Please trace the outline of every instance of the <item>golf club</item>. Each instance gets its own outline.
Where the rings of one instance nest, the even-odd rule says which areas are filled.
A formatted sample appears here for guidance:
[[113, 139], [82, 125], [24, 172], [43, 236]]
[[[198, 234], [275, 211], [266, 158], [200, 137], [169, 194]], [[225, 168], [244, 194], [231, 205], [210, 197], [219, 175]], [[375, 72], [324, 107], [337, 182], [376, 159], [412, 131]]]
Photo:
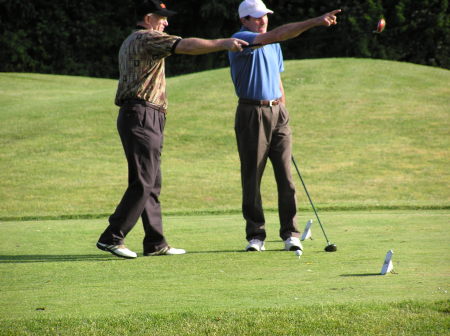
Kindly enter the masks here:
[[[383, 32], [386, 26], [386, 20], [383, 18], [382, 18], [378, 21], [376, 29], [371, 32], [374, 34], [379, 34]], [[283, 42], [284, 41], [277, 41], [266, 44], [259, 43], [255, 44], [251, 44], [244, 46], [242, 46], [243, 49], [255, 47], [261, 47], [272, 44]], [[362, 34], [366, 34], [369, 32], [364, 32], [366, 33], [360, 33]]]
[[327, 242], [327, 245], [324, 250], [327, 252], [333, 252], [337, 251], [337, 246], [334, 244], [330, 243], [330, 242], [326, 234], [315, 207], [310, 196], [303, 179], [293, 156], [291, 158], [297, 172], [302, 184], [306, 194], [312, 207], [314, 212], [322, 231]]

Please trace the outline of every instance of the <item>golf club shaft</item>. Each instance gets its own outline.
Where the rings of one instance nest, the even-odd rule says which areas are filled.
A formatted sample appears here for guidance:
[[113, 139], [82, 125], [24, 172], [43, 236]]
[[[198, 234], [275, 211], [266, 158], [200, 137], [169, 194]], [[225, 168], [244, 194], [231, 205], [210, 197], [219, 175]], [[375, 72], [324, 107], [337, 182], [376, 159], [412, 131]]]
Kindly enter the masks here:
[[291, 158], [302, 184], [309, 201], [312, 207], [319, 224], [326, 240], [328, 245], [330, 245], [330, 243], [323, 227], [317, 212], [309, 194], [309, 193], [302, 177], [299, 170], [295, 160], [293, 156]]

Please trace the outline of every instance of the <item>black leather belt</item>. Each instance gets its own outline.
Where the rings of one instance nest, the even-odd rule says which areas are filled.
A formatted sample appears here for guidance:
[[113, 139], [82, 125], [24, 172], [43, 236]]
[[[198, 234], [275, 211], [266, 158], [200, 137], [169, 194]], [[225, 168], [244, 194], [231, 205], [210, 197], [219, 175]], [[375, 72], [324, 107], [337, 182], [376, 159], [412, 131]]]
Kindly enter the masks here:
[[238, 104], [256, 105], [259, 106], [276, 106], [276, 105], [280, 104], [280, 98], [273, 100], [256, 100], [244, 99], [240, 98], [238, 102], [240, 103]]

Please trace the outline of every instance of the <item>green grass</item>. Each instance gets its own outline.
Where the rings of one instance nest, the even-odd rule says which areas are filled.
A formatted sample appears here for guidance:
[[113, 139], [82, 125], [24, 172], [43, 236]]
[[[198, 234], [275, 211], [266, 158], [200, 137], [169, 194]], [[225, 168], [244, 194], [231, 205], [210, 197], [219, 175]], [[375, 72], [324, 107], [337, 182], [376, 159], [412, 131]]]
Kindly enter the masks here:
[[108, 317], [79, 319], [75, 318], [62, 318], [51, 320], [39, 318], [19, 323], [12, 323], [3, 335], [15, 335], [19, 333], [23, 335], [117, 335], [152, 335], [156, 336], [173, 335], [264, 335], [269, 336], [304, 335], [323, 336], [334, 335], [396, 335], [448, 335], [449, 322], [444, 320], [449, 311], [447, 302], [431, 303], [404, 302], [390, 305], [375, 304], [370, 306], [357, 304], [351, 306], [345, 305], [320, 305], [290, 309], [247, 309], [244, 314], [231, 311], [202, 313], [190, 312], [179, 314], [172, 313], [166, 314], [152, 314], [136, 313], [131, 316], [119, 314]]
[[[324, 253], [325, 242], [317, 224], [313, 224], [313, 239], [305, 242], [305, 253], [300, 259], [291, 252], [281, 251], [282, 244], [278, 236], [277, 215], [268, 214], [267, 252], [250, 254], [242, 251], [245, 246], [243, 224], [239, 215], [205, 216], [165, 216], [167, 233], [173, 245], [185, 247], [189, 253], [178, 257], [141, 257], [135, 260], [122, 260], [95, 249], [95, 239], [106, 224], [103, 220], [5, 222], [0, 225], [1, 236], [9, 238], [0, 246], [0, 271], [3, 276], [0, 305], [8, 308], [0, 311], [1, 331], [38, 330], [52, 334], [51, 329], [66, 330], [64, 334], [82, 334], [94, 330], [105, 333], [103, 326], [110, 325], [105, 329], [132, 335], [135, 321], [149, 330], [168, 330], [173, 321], [182, 335], [201, 335], [204, 328], [219, 328], [218, 334], [235, 334], [232, 330], [246, 330], [253, 315], [255, 327], [280, 336], [284, 330], [310, 330], [310, 334], [320, 334], [316, 328], [323, 328], [322, 315], [329, 323], [325, 330], [336, 327], [339, 335], [353, 329], [356, 334], [377, 335], [376, 329], [367, 334], [362, 320], [380, 328], [402, 319], [396, 330], [410, 324], [406, 330], [413, 330], [433, 326], [434, 335], [443, 334], [450, 321], [448, 317], [449, 297], [450, 255], [446, 252], [450, 234], [448, 230], [448, 211], [390, 211], [386, 212], [326, 212], [322, 214], [329, 235], [338, 246], [337, 253]], [[379, 275], [385, 254], [390, 249], [394, 250], [394, 274]], [[128, 246], [141, 253], [142, 230], [139, 224], [127, 239]], [[305, 314], [312, 325], [303, 327], [301, 314]], [[187, 319], [192, 326], [192, 332], [183, 324]], [[152, 326], [152, 319], [159, 320], [159, 327]], [[304, 215], [298, 219], [305, 223], [308, 217]], [[211, 325], [201, 323], [203, 319], [210, 321]], [[109, 325], [118, 315], [119, 320]], [[219, 333], [221, 327], [227, 332]]]
[[[168, 79], [169, 106], [163, 161], [163, 205], [165, 228], [171, 245], [188, 249], [188, 254], [175, 257], [141, 257], [142, 229], [140, 223], [127, 238], [127, 245], [141, 255], [135, 260], [121, 260], [96, 249], [94, 244], [126, 187], [126, 164], [115, 127], [117, 108], [112, 104], [117, 83], [111, 80], [31, 74], [0, 73], [0, 234], [3, 239], [0, 248], [0, 335], [393, 335], [448, 335], [450, 306], [449, 287], [450, 266], [448, 221], [450, 212], [449, 171], [450, 71], [404, 63], [363, 59], [325, 59], [287, 62], [283, 76], [291, 119], [295, 156], [331, 241], [338, 245], [338, 253], [324, 253], [325, 241], [316, 221], [313, 225], [313, 240], [305, 241], [305, 254], [299, 259], [291, 252], [281, 251], [276, 209], [276, 189], [270, 163], [263, 178], [263, 201], [266, 209], [268, 234], [265, 253], [244, 253], [244, 225], [240, 210], [240, 179], [233, 125], [236, 100], [227, 68]], [[301, 184], [297, 182], [300, 228], [313, 216]], [[379, 275], [385, 254], [393, 248], [395, 274]]]
[[[448, 165], [449, 149], [450, 71], [441, 69], [396, 62], [361, 59], [327, 59], [286, 62], [286, 70], [283, 75], [293, 131], [293, 150], [314, 200], [320, 209], [448, 208], [450, 199], [448, 188], [450, 180]], [[0, 199], [0, 218], [37, 218], [69, 216], [93, 217], [110, 213], [119, 200], [126, 186], [126, 164], [115, 126], [117, 109], [113, 104], [116, 81], [58, 76], [2, 73], [0, 77]], [[233, 128], [236, 99], [227, 68], [168, 79], [169, 109], [163, 158], [163, 206], [166, 213], [181, 213], [218, 211], [239, 213], [240, 209], [240, 185], [239, 166]], [[267, 209], [276, 209], [276, 190], [270, 163], [263, 181], [263, 201]], [[196, 192], [192, 194], [191, 185], [196, 185]]]

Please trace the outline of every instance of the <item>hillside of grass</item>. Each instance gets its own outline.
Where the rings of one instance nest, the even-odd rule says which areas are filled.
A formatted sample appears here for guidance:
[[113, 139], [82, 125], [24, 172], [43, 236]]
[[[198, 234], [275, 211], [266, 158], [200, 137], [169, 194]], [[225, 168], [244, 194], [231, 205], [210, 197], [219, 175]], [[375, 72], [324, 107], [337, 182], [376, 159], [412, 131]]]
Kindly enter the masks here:
[[[442, 69], [397, 62], [365, 59], [322, 59], [286, 62], [283, 77], [293, 134], [293, 152], [318, 209], [448, 209], [450, 204], [449, 181], [450, 71]], [[117, 83], [113, 80], [34, 74], [0, 73], [0, 219], [102, 217], [112, 212], [126, 187], [127, 175], [126, 163], [116, 128], [117, 109], [113, 103]], [[176, 77], [168, 78], [169, 112], [167, 119], [163, 157], [163, 192], [161, 197], [164, 213], [239, 212], [241, 198], [239, 164], [233, 129], [236, 99], [227, 68]], [[266, 209], [276, 209], [276, 188], [269, 163], [263, 181], [263, 202]], [[297, 183], [300, 209], [309, 209], [301, 184]]]
[[[182, 256], [142, 257], [143, 226], [137, 225], [126, 238], [126, 245], [140, 256], [134, 260], [119, 259], [94, 247], [96, 241], [126, 187], [126, 164], [116, 129], [117, 108], [113, 104], [117, 81], [52, 75], [0, 73], [0, 236], [5, 237], [0, 247], [0, 306], [0, 335], [406, 335], [447, 335], [450, 325], [448, 225], [450, 199], [449, 172], [450, 71], [398, 62], [363, 59], [325, 59], [286, 62], [283, 76], [293, 132], [293, 152], [317, 207], [326, 228], [327, 235], [338, 247], [337, 253], [324, 253], [325, 240], [315, 220], [312, 227], [313, 239], [305, 241], [302, 258], [284, 250], [278, 235], [278, 213], [267, 211], [266, 252], [242, 253], [247, 242], [240, 207], [240, 176], [233, 126], [236, 101], [227, 68], [167, 79], [170, 102], [163, 156], [163, 210], [165, 215], [164, 226], [170, 245], [187, 249], [188, 253]], [[276, 189], [270, 163], [263, 181], [263, 199], [266, 209], [276, 209]], [[298, 222], [301, 229], [313, 215], [296, 175], [300, 210]], [[394, 274], [379, 275], [386, 251], [393, 249]]]

